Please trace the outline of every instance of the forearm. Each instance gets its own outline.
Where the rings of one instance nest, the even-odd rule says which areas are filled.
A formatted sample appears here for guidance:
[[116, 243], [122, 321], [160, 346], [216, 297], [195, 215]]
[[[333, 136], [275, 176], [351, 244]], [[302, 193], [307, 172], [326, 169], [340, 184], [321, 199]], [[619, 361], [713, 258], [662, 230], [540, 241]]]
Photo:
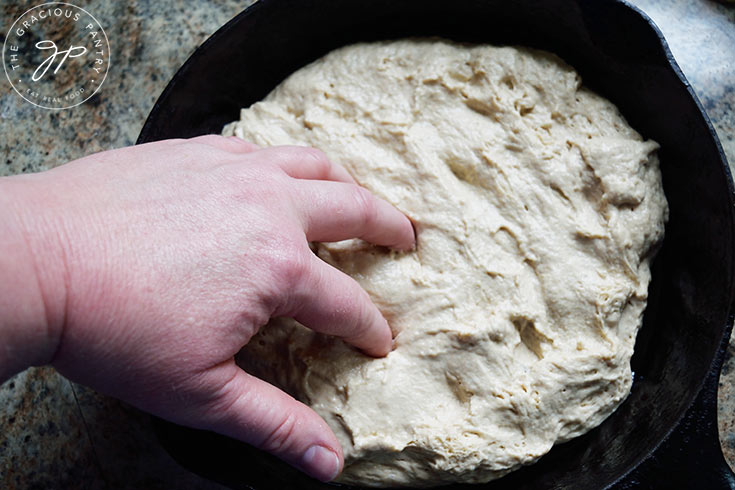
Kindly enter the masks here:
[[49, 209], [44, 209], [44, 197], [40, 187], [41, 179], [37, 176], [0, 177], [0, 382], [30, 366], [49, 363], [53, 357], [63, 326], [64, 311], [63, 264], [63, 251], [59, 249], [52, 226], [44, 220]]

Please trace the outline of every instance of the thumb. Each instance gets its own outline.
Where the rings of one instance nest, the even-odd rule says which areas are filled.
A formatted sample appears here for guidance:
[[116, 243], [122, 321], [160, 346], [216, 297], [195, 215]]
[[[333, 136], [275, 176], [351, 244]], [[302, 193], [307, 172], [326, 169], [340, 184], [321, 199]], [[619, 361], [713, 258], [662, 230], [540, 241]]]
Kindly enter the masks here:
[[272, 385], [247, 373], [237, 366], [233, 360], [214, 368], [208, 373], [219, 380], [227, 380], [197, 425], [203, 425], [208, 429], [241, 440], [276, 456], [313, 477], [323, 481], [333, 480], [341, 471], [343, 464], [343, 456], [341, 447], [333, 432], [319, 415], [310, 408]]

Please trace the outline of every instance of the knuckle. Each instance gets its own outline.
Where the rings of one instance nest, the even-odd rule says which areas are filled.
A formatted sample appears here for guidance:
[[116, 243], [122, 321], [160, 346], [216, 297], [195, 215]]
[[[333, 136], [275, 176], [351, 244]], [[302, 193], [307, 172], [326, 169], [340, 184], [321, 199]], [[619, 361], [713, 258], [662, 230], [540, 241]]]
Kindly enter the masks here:
[[243, 386], [237, 383], [237, 377], [235, 371], [231, 375], [221, 380], [213, 380], [211, 376], [201, 376], [196, 382], [198, 389], [196, 391], [203, 398], [198, 401], [215, 420], [219, 419], [226, 420], [232, 416], [232, 407], [237, 403], [239, 399], [251, 397], [248, 385]]
[[309, 257], [302, 249], [303, 247], [290, 244], [287, 242], [281, 245], [281, 246], [273, 260], [272, 268], [277, 282], [284, 290], [293, 290], [303, 283], [309, 272]]
[[312, 161], [312, 165], [316, 168], [316, 173], [322, 177], [326, 177], [330, 174], [331, 170], [331, 165], [329, 161], [325, 158], [311, 157]]
[[315, 169], [317, 174], [326, 176], [330, 173], [331, 163], [324, 152], [318, 149], [312, 147], [292, 146], [286, 158], [291, 159], [291, 160], [306, 165], [310, 168]]
[[299, 425], [297, 416], [293, 412], [289, 412], [278, 424], [275, 428], [268, 433], [261, 443], [261, 448], [266, 451], [278, 453], [283, 452], [288, 450], [295, 440], [296, 431]]
[[301, 151], [303, 154], [304, 158], [308, 158], [312, 160], [317, 164], [322, 165], [326, 168], [329, 166], [329, 161], [325, 153], [321, 150], [316, 148], [310, 147], [301, 147]]

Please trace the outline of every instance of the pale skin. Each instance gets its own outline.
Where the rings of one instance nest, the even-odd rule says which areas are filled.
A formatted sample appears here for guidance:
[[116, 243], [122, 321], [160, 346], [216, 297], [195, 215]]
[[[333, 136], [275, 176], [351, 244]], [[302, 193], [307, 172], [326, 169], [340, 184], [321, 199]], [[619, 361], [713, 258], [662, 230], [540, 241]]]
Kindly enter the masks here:
[[293, 317], [313, 330], [340, 337], [369, 356], [384, 356], [391, 350], [392, 336], [387, 322], [355, 281], [320, 260], [308, 249], [310, 241], [337, 241], [354, 237], [402, 251], [416, 246], [412, 223], [398, 210], [358, 186], [346, 171], [317, 150], [300, 147], [260, 148], [236, 138], [205, 136], [186, 140], [171, 140], [95, 154], [39, 174], [0, 178], [0, 381], [32, 365], [52, 365], [66, 377], [174, 422], [231, 436], [270, 452], [324, 482], [337, 476], [343, 467], [343, 451], [331, 430], [314, 411], [276, 388], [242, 371], [232, 358], [272, 316]]

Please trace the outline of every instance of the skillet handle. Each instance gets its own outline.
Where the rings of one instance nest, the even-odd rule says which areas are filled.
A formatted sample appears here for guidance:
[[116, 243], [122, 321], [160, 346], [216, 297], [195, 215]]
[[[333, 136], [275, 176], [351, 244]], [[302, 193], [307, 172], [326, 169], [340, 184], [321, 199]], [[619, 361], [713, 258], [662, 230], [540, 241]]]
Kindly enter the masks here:
[[729, 339], [729, 335], [725, 335], [718, 355], [713, 363], [704, 385], [694, 402], [678, 425], [655, 452], [624, 479], [612, 488], [617, 489], [658, 489], [662, 488], [703, 489], [717, 490], [722, 489], [735, 490], [735, 475], [725, 460], [721, 450], [718, 432], [717, 415], [717, 393], [720, 370]]

